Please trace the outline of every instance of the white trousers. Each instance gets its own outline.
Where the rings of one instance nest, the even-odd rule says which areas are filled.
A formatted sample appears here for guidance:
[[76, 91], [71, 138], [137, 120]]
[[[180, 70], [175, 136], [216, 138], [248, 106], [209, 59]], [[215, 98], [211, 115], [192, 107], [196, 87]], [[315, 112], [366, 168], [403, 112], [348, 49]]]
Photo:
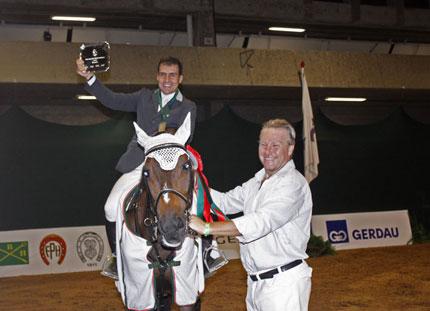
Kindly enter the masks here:
[[106, 219], [110, 222], [115, 222], [117, 217], [118, 210], [126, 194], [135, 186], [140, 182], [142, 171], [143, 164], [136, 168], [132, 171], [124, 174], [119, 178], [113, 187], [111, 191], [105, 204], [105, 215]]
[[311, 289], [311, 281], [312, 269], [305, 262], [291, 269], [277, 274], [273, 278], [261, 280], [253, 281], [248, 277], [247, 282], [248, 287], [247, 290], [246, 305], [248, 311], [307, 311], [308, 307]]

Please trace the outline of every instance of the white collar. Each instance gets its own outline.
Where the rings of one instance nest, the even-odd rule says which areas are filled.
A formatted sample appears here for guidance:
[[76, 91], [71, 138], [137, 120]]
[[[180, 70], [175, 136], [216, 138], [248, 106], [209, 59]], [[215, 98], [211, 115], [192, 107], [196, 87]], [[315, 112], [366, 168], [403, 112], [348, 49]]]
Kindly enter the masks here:
[[175, 93], [172, 93], [167, 95], [161, 92], [161, 104], [163, 108], [173, 97], [174, 97]]
[[[162, 106], [164, 107], [174, 96], [176, 92], [169, 94], [165, 94], [160, 91], [161, 97]], [[178, 93], [176, 97], [176, 100], [182, 102], [183, 100], [183, 96], [180, 90], [178, 90]]]
[[[275, 176], [279, 176], [283, 175], [291, 169], [295, 169], [295, 165], [293, 159], [290, 159], [286, 164], [270, 177], [271, 178]], [[270, 179], [268, 178], [266, 178], [266, 173], [264, 168], [263, 168], [255, 174], [255, 178], [260, 182], [261, 182], [266, 179]]]

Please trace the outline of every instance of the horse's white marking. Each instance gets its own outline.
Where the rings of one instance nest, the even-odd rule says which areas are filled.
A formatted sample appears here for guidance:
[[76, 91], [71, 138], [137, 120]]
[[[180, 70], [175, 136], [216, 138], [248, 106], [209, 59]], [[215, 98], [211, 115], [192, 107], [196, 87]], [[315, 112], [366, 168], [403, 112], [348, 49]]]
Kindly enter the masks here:
[[170, 200], [169, 195], [169, 193], [164, 193], [163, 195], [163, 199], [166, 204], [168, 204]]
[[[167, 192], [165, 193], [163, 193], [163, 199], [166, 204], [168, 204], [170, 200], [169, 193]], [[167, 188], [167, 184], [165, 183], [163, 187], [163, 189], [166, 189]]]

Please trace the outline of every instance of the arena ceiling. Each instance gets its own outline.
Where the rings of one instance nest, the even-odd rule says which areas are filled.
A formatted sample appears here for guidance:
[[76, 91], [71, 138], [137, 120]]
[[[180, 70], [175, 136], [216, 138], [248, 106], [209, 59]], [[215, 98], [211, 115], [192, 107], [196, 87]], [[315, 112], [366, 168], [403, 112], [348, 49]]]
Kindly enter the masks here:
[[[384, 7], [361, 6], [359, 1], [320, 1], [304, 0], [282, 1], [266, 0], [262, 1], [240, 0], [236, 1], [212, 0], [202, 0], [198, 1], [184, 0], [158, 1], [108, 0], [87, 1], [55, 0], [0, 0], [0, 20], [2, 24], [46, 25], [59, 25], [59, 22], [51, 21], [50, 17], [54, 15], [96, 16], [96, 20], [93, 24], [71, 23], [61, 22], [64, 27], [99, 27], [141, 29], [185, 32], [187, 28], [187, 15], [195, 17], [204, 14], [211, 16], [206, 22], [210, 24], [212, 19], [215, 33], [246, 34], [269, 34], [267, 29], [270, 25], [305, 27], [307, 37], [332, 39], [430, 43], [430, 15], [429, 2], [425, 8], [411, 10], [400, 6]], [[301, 96], [298, 88], [265, 87], [246, 88], [242, 87], [223, 87], [222, 93], [217, 87], [200, 87], [185, 86], [187, 95], [194, 99], [209, 100], [228, 99], [232, 101], [249, 100], [257, 98], [261, 100], [297, 100]], [[75, 94], [81, 90], [81, 86], [65, 85], [61, 88], [57, 86], [38, 84], [20, 84], [20, 91], [14, 85], [6, 84], [0, 85], [0, 95], [13, 99], [2, 101], [2, 104], [26, 103], [33, 104], [42, 104], [47, 102], [46, 94], [50, 94], [48, 100], [55, 104], [71, 104], [69, 94]], [[310, 90], [314, 101], [322, 101], [324, 97], [333, 93], [349, 96], [357, 96], [361, 94], [374, 104], [427, 103], [430, 94], [430, 90], [404, 90], [326, 89], [314, 88]], [[115, 86], [119, 90], [128, 90], [131, 86]], [[29, 91], [22, 92], [23, 88]]]
[[[312, 38], [321, 38], [332, 39], [430, 43], [430, 6], [429, 2], [420, 9], [410, 9], [398, 5], [389, 7], [360, 5], [360, 1], [323, 1], [301, 0], [283, 1], [265, 0], [259, 1], [243, 0], [239, 1], [209, 0], [193, 1], [189, 0], [151, 1], [140, 1], [126, 0], [70, 1], [32, 0], [22, 1], [0, 0], [0, 19], [3, 24], [59, 25], [59, 22], [49, 20], [52, 15], [94, 16], [98, 19], [93, 23], [87, 23], [84, 27], [100, 27], [142, 29], [164, 31], [178, 31], [185, 32], [187, 28], [187, 15], [198, 16], [199, 14], [210, 18], [204, 18], [206, 23], [212, 23], [216, 33], [245, 34], [278, 34], [269, 31], [268, 27], [273, 25], [302, 27], [306, 28], [306, 36]], [[63, 26], [82, 27], [82, 23], [62, 22]], [[303, 36], [303, 34], [287, 34], [291, 36]]]

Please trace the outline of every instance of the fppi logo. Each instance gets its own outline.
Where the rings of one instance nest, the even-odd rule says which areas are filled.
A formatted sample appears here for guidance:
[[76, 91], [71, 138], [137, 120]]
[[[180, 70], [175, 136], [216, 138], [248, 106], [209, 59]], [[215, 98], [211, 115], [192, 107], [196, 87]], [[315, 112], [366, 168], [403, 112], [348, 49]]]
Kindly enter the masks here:
[[86, 263], [88, 267], [92, 266], [96, 266], [98, 262], [100, 262], [103, 256], [104, 250], [104, 244], [102, 239], [99, 235], [94, 232], [87, 232], [78, 237], [76, 248], [78, 255], [82, 263]]
[[39, 250], [43, 261], [47, 266], [52, 262], [56, 261], [60, 265], [63, 261], [66, 255], [67, 248], [65, 242], [63, 238], [55, 234], [50, 234], [43, 239], [40, 243]]
[[329, 241], [334, 244], [343, 243], [348, 243], [349, 241], [348, 233], [347, 224], [346, 220], [335, 220], [333, 221], [326, 221], [326, 224]]

